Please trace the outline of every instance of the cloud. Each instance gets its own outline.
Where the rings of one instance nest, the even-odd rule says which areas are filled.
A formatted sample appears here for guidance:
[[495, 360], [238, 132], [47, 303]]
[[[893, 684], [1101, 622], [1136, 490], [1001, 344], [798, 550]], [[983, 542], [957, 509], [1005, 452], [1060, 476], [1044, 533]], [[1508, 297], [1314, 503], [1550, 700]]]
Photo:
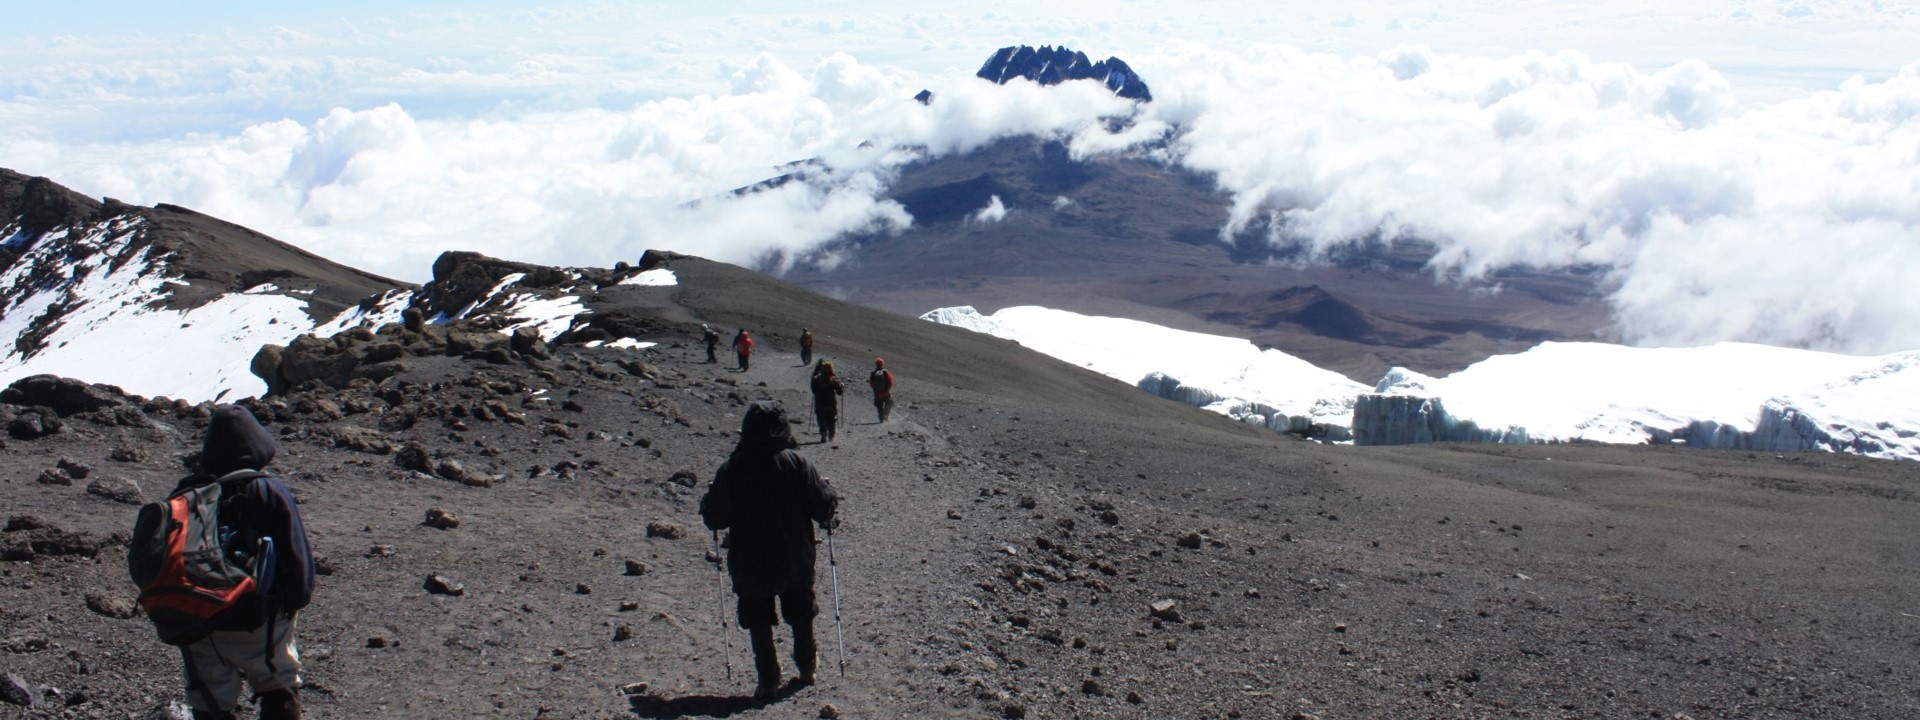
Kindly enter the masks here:
[[1920, 285], [1907, 280], [1920, 254], [1920, 68], [1914, 64], [1882, 83], [1859, 81], [1800, 99], [1745, 109], [1733, 101], [1727, 81], [1701, 62], [1687, 62], [1649, 73], [1568, 52], [1485, 58], [1396, 49], [1376, 59], [1334, 57], [1278, 47], [1251, 56], [1180, 45], [1142, 65], [1168, 106], [1148, 109], [1148, 116], [1181, 117], [1170, 159], [1213, 176], [1235, 199], [1225, 235], [1254, 232], [1317, 257], [1356, 243], [1422, 240], [1439, 247], [1432, 269], [1442, 277], [1472, 281], [1503, 267], [1609, 267], [1622, 335], [1644, 344], [1690, 344], [1733, 338], [1871, 354], [1920, 347]]
[[[51, 177], [90, 194], [192, 206], [375, 272], [421, 281], [437, 252], [453, 246], [533, 262], [604, 265], [659, 246], [747, 264], [839, 261], [833, 238], [909, 228], [913, 220], [882, 196], [900, 166], [1025, 133], [1065, 139], [1077, 159], [1137, 152], [1208, 174], [1234, 201], [1225, 234], [1252, 233], [1320, 255], [1352, 243], [1417, 239], [1437, 245], [1436, 275], [1470, 282], [1507, 266], [1605, 268], [1623, 336], [1648, 345], [1742, 339], [1860, 352], [1920, 348], [1920, 284], [1907, 283], [1920, 231], [1920, 69], [1903, 39], [1920, 30], [1920, 12], [1810, 3], [1811, 16], [1756, 11], [1745, 17], [1586, 7], [1578, 24], [1554, 3], [1414, 18], [1390, 32], [1380, 3], [1342, 4], [1313, 23], [1261, 23], [1258, 12], [1169, 16], [1130, 6], [1101, 21], [1052, 10], [956, 15], [925, 7], [828, 17], [611, 4], [507, 12], [354, 18], [254, 32], [23, 39], [0, 49], [0, 165]], [[1051, 41], [1125, 59], [1153, 85], [1156, 102], [1137, 108], [1091, 83], [989, 85], [970, 76], [993, 46]], [[795, 170], [803, 180], [735, 197], [731, 191]], [[1512, 38], [1585, 52], [1505, 48]], [[910, 101], [921, 88], [937, 93], [932, 107]]]
[[992, 195], [987, 205], [976, 211], [968, 216], [967, 222], [977, 225], [984, 225], [996, 223], [1006, 218], [1008, 211], [1001, 198], [997, 195]]

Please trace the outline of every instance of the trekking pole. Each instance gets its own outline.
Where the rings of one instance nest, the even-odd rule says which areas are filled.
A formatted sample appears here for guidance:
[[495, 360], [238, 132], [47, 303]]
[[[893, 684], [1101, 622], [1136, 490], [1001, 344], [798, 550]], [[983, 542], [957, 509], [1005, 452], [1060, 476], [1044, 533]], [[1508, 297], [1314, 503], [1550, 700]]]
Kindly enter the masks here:
[[837, 657], [841, 677], [845, 677], [845, 662], [844, 635], [841, 618], [840, 603], [840, 596], [837, 578], [837, 563], [834, 552], [832, 527], [827, 527], [826, 532], [828, 540], [830, 573], [834, 595], [834, 616], [836, 631], [838, 652]]
[[[721, 629], [724, 650], [726, 679], [731, 682], [731, 656], [729, 631], [727, 627], [724, 596], [725, 592], [725, 572], [723, 563], [716, 562], [716, 569], [720, 576], [720, 582], [717, 586], [717, 603], [718, 611], [717, 615]], [[720, 542], [717, 530], [712, 530], [715, 558], [720, 558]]]

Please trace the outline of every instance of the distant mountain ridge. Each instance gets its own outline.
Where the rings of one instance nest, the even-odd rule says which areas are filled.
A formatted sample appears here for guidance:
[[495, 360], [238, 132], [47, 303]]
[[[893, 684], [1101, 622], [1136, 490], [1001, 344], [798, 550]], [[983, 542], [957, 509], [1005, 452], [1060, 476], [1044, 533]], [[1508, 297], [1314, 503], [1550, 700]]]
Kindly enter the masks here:
[[1023, 77], [1042, 85], [1053, 85], [1070, 80], [1087, 79], [1099, 80], [1120, 97], [1147, 102], [1153, 100], [1148, 86], [1125, 62], [1115, 57], [1094, 63], [1084, 52], [1078, 52], [1066, 47], [1020, 45], [1004, 47], [994, 53], [977, 73], [978, 77], [1003, 85], [1015, 77]]

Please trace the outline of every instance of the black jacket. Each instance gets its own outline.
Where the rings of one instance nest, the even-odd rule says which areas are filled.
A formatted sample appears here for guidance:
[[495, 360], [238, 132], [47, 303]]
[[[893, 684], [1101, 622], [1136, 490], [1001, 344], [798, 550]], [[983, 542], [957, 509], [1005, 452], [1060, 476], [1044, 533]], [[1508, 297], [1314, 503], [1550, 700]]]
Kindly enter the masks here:
[[[259, 537], [273, 537], [276, 557], [271, 593], [278, 611], [289, 613], [305, 608], [311, 600], [316, 574], [308, 539], [297, 503], [283, 479], [264, 475], [241, 484], [235, 497], [223, 498], [220, 523], [234, 527], [240, 533], [239, 547], [253, 547]], [[236, 470], [263, 470], [277, 452], [272, 437], [245, 408], [225, 404], [214, 411], [202, 448], [201, 472], [181, 479], [174, 493], [216, 481], [220, 477]]]
[[835, 376], [817, 372], [811, 379], [811, 389], [816, 411], [831, 415], [836, 413], [839, 396], [845, 393], [845, 384]]
[[743, 422], [741, 441], [728, 459], [721, 465], [700, 505], [704, 523], [713, 530], [732, 529], [728, 565], [738, 595], [776, 595], [795, 587], [812, 585], [815, 564], [814, 525], [830, 523], [837, 506], [837, 496], [812, 464], [794, 450], [788, 422], [779, 403], [758, 400], [751, 405]]

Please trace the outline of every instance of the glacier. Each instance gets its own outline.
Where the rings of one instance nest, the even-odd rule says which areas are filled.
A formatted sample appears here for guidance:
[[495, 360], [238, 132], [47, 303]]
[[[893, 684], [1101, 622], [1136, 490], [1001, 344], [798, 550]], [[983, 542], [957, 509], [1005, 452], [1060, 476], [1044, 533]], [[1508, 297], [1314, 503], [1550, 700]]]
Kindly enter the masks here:
[[1146, 323], [1026, 306], [983, 315], [971, 307], [942, 308], [921, 317], [1005, 338], [1054, 357], [1136, 385], [1149, 392], [1276, 430], [1367, 446], [1439, 442], [1551, 443], [1556, 442], [1648, 443], [1775, 452], [1828, 451], [1920, 462], [1920, 350], [1872, 357], [1742, 343], [1676, 348], [1646, 348], [1587, 342], [1546, 342], [1519, 353], [1491, 357], [1440, 379], [1395, 367], [1371, 388], [1274, 349], [1260, 349], [1242, 339], [1175, 330]]

